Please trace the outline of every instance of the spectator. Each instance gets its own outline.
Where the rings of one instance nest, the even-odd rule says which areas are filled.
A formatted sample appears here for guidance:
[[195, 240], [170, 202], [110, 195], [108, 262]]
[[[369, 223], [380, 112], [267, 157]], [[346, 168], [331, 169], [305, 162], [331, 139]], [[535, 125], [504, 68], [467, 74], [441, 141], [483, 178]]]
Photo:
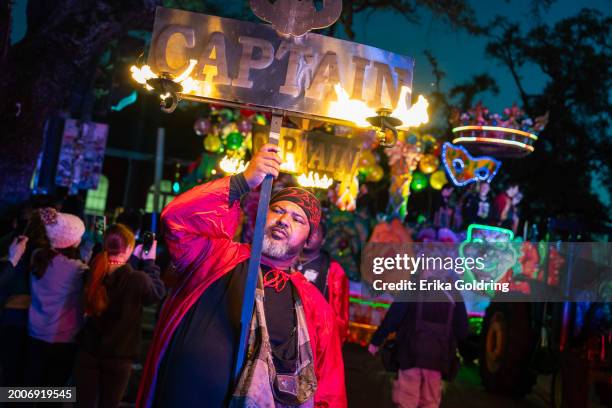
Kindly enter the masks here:
[[[30, 260], [35, 249], [49, 244], [43, 223], [33, 223], [29, 221], [31, 213], [30, 208], [27, 204], [16, 212], [17, 216], [14, 220], [12, 231], [3, 237], [9, 244], [22, 233], [28, 238], [27, 243], [23, 239], [20, 245], [26, 245], [24, 253], [15, 266], [5, 264], [5, 272], [0, 279], [0, 331], [0, 365], [2, 369], [2, 377], [0, 381], [0, 386], [23, 386], [28, 339], [28, 313], [31, 301], [30, 290]], [[11, 245], [6, 245], [8, 251], [7, 256], [11, 257]]]
[[336, 319], [340, 339], [343, 344], [348, 335], [349, 315], [349, 284], [348, 279], [341, 265], [331, 258], [330, 254], [322, 248], [325, 240], [326, 230], [323, 222], [319, 226], [305, 244], [297, 269], [305, 276], [307, 280], [315, 285], [320, 291], [333, 309]]
[[[28, 240], [27, 236], [19, 236], [14, 239], [9, 248], [8, 258], [0, 260], [0, 290], [4, 286], [10, 283], [17, 270], [15, 268], [19, 262], [25, 251]], [[4, 377], [10, 378], [11, 376], [15, 377], [15, 372], [0, 374], [0, 383], [0, 384], [4, 384]], [[4, 358], [0, 362], [0, 373], [4, 370], [7, 371], [15, 366], [4, 367]], [[6, 349], [11, 353], [2, 353], [8, 355], [15, 351], [11, 349]], [[5, 336], [0, 337], [4, 341]], [[3, 341], [2, 345], [5, 345]], [[6, 345], [9, 346], [10, 343]]]
[[519, 205], [522, 199], [522, 194], [520, 191], [519, 186], [515, 183], [511, 183], [504, 191], [497, 195], [494, 202], [494, 213], [496, 224], [503, 228], [509, 229], [516, 233], [519, 222]]
[[489, 225], [493, 219], [493, 203], [489, 194], [490, 190], [490, 184], [487, 182], [482, 182], [478, 184], [477, 191], [468, 192], [466, 196], [462, 213], [464, 226], [465, 229], [471, 224], [475, 223]]
[[136, 240], [140, 236], [143, 222], [143, 216], [141, 210], [135, 209], [128, 209], [124, 210], [117, 215], [115, 222], [118, 224], [122, 224], [130, 228], [136, 237]]
[[32, 300], [29, 310], [28, 332], [29, 336], [26, 369], [26, 385], [35, 386], [64, 386], [69, 379], [76, 350], [75, 337], [82, 327], [83, 319], [81, 301], [84, 273], [88, 269], [86, 264], [80, 260], [78, 247], [85, 229], [83, 222], [76, 216], [59, 212], [51, 208], [43, 208], [33, 215], [32, 223], [43, 225], [47, 242], [33, 253], [31, 286]]
[[28, 239], [26, 236], [19, 236], [14, 239], [9, 248], [7, 259], [0, 260], [0, 289], [11, 280], [16, 270], [15, 270], [25, 251]]
[[[159, 301], [164, 296], [164, 286], [159, 275], [159, 269], [155, 264], [157, 241], [147, 253], [140, 244], [134, 250], [135, 236], [129, 228], [121, 224], [116, 224], [108, 229], [104, 238], [103, 251], [94, 258], [91, 265], [91, 276], [86, 286], [85, 297], [85, 308], [88, 319], [80, 338], [75, 373], [81, 407], [95, 407], [99, 398], [99, 407], [116, 407], [120, 402], [128, 384], [133, 362], [138, 356], [141, 340], [141, 328], [143, 307]], [[142, 270], [135, 270], [132, 265], [142, 264]]]
[[468, 330], [467, 315], [464, 303], [453, 300], [461, 297], [458, 293], [442, 292], [447, 301], [428, 302], [422, 298], [412, 302], [393, 302], [378, 330], [374, 334], [368, 349], [371, 354], [376, 354], [380, 346], [390, 333], [396, 333], [397, 348], [398, 378], [394, 383], [392, 397], [397, 407], [402, 408], [422, 407], [427, 408], [439, 407], [441, 399], [441, 379], [452, 380], [458, 368], [457, 351], [457, 342], [466, 336]]

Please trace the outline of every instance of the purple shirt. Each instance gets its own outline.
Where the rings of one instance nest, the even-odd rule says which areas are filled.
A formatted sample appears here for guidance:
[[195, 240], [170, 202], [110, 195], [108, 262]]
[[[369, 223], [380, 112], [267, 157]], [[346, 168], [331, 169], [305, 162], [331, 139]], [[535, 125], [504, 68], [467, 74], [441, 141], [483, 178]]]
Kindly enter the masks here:
[[89, 268], [82, 261], [68, 258], [61, 254], [57, 254], [52, 260], [42, 278], [31, 277], [31, 290], [32, 300], [29, 312], [29, 319], [28, 330], [31, 337], [51, 343], [68, 343], [74, 341], [76, 334], [80, 331], [84, 320], [82, 304], [82, 297], [84, 278], [83, 274]]

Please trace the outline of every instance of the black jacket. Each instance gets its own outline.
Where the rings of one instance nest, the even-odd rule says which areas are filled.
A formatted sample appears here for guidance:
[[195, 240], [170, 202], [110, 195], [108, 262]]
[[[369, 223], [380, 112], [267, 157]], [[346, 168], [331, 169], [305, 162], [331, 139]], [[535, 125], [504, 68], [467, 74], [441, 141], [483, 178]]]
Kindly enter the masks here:
[[[431, 369], [443, 372], [449, 367], [444, 365], [456, 352], [456, 345], [458, 341], [466, 337], [468, 333], [467, 313], [463, 302], [456, 302], [454, 307], [451, 327], [447, 350], [449, 354], [441, 359], [436, 357], [436, 353], [415, 353], [415, 345], [413, 341], [415, 337], [416, 329], [418, 302], [394, 302], [389, 309], [382, 323], [372, 337], [371, 345], [380, 346], [390, 333], [396, 333], [398, 342], [398, 352], [399, 368], [403, 370], [415, 367]], [[438, 323], [443, 326], [449, 317], [448, 313], [451, 306], [451, 302], [422, 302], [422, 319], [428, 322]], [[428, 338], [424, 341], [421, 337], [417, 346], [422, 349], [435, 346], [437, 338]]]
[[108, 308], [99, 316], [93, 316], [88, 319], [82, 332], [79, 343], [84, 350], [97, 357], [124, 358], [136, 358], [139, 353], [141, 338], [143, 307], [160, 301], [165, 293], [164, 285], [159, 276], [159, 269], [152, 260], [142, 261], [142, 270], [136, 270], [129, 264], [124, 265], [105, 278], [104, 283], [106, 287], [108, 298]]

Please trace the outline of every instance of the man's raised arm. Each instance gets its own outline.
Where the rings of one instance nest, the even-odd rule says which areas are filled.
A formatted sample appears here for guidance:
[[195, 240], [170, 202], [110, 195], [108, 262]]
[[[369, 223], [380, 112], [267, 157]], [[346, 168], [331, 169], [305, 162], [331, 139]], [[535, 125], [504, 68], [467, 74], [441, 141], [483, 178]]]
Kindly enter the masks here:
[[161, 216], [166, 242], [177, 268], [182, 269], [193, 263], [197, 259], [201, 259], [210, 253], [213, 246], [221, 244], [228, 245], [231, 241], [239, 223], [240, 217], [239, 198], [245, 193], [259, 185], [268, 174], [278, 177], [278, 166], [281, 160], [277, 154], [278, 148], [270, 145], [264, 145], [260, 151], [254, 156], [244, 173], [235, 176], [218, 179], [194, 188], [182, 194], [169, 203], [163, 211]]

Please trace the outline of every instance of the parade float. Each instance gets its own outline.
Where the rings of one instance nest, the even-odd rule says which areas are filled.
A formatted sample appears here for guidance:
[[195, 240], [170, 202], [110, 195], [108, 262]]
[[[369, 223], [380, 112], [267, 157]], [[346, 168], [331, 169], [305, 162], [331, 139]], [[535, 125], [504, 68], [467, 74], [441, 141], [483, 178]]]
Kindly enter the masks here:
[[[249, 3], [256, 16], [271, 24], [258, 24], [158, 7], [147, 62], [131, 67], [132, 77], [147, 90], [158, 94], [163, 112], [172, 113], [182, 100], [208, 104], [209, 111], [195, 120], [194, 131], [201, 137], [204, 150], [199, 160], [188, 169], [188, 174], [172, 185], [176, 193], [206, 180], [226, 174], [235, 174], [245, 168], [252, 152], [265, 143], [278, 144], [283, 162], [282, 171], [293, 176], [298, 184], [308, 188], [326, 190], [333, 207], [341, 217], [355, 212], [360, 180], [378, 181], [385, 173], [372, 151], [378, 146], [392, 149], [393, 165], [393, 211], [404, 212], [410, 185], [421, 188], [423, 180], [410, 174], [417, 164], [417, 151], [404, 143], [402, 132], [427, 121], [427, 102], [421, 96], [411, 105], [414, 59], [372, 47], [311, 33], [311, 29], [328, 27], [337, 20], [342, 6], [340, 1], [328, 1], [320, 11], [308, 2], [270, 2], [253, 0]], [[267, 177], [250, 206], [255, 212], [255, 224], [251, 226], [252, 246], [242, 315], [240, 345], [244, 344], [251, 316], [256, 278], [259, 265], [265, 217], [272, 188], [272, 177]], [[342, 240], [332, 243], [345, 266], [360, 252]], [[351, 316], [359, 321], [359, 313], [354, 309], [363, 302], [353, 297]], [[355, 279], [358, 275], [350, 267], [347, 272]], [[242, 365], [239, 355], [235, 373]], [[366, 227], [360, 243], [368, 236]], [[340, 225], [331, 216], [331, 225]], [[297, 13], [300, 19], [288, 17]]]

